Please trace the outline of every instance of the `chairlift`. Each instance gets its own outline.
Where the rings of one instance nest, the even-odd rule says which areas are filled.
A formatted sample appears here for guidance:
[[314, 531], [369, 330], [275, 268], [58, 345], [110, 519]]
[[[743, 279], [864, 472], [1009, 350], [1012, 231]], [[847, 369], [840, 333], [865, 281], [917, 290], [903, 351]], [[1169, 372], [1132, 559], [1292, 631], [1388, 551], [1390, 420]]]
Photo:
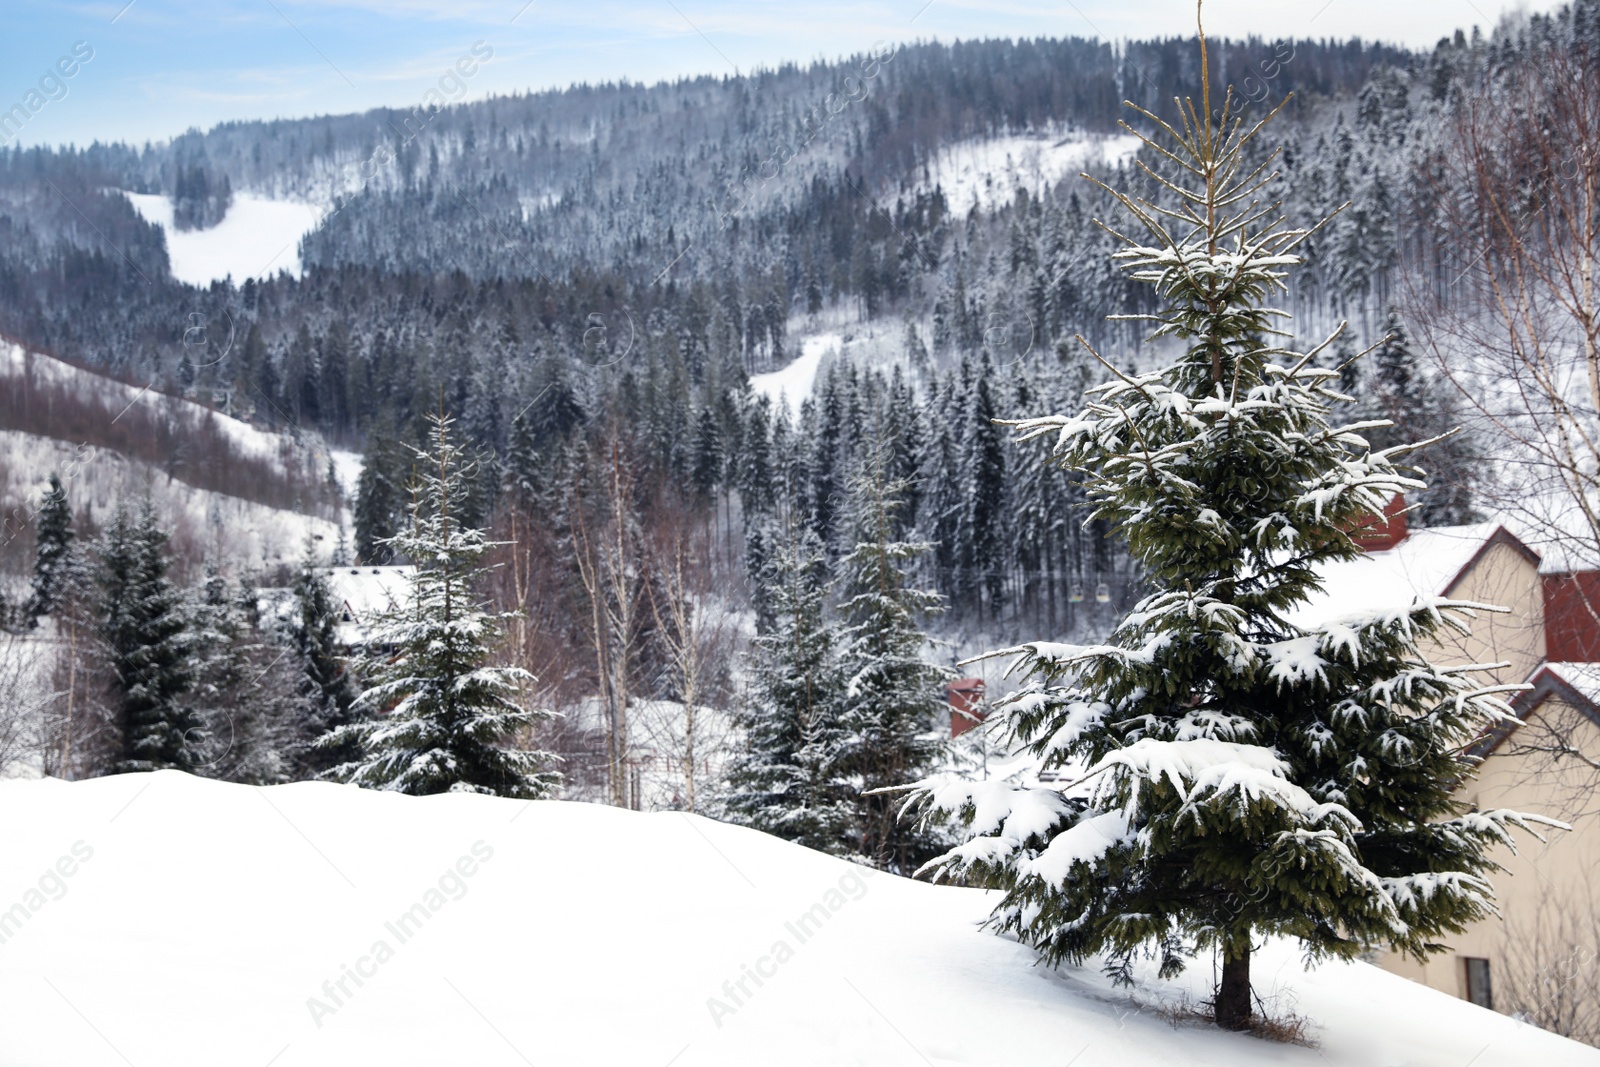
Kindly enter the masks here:
[[1109, 587], [1106, 583], [1102, 582], [1097, 585], [1095, 596], [1096, 602], [1103, 604], [1109, 603], [1111, 599]]
[[1069, 602], [1075, 604], [1081, 603], [1085, 600], [1084, 589], [1080, 586], [1073, 586], [1069, 594]]

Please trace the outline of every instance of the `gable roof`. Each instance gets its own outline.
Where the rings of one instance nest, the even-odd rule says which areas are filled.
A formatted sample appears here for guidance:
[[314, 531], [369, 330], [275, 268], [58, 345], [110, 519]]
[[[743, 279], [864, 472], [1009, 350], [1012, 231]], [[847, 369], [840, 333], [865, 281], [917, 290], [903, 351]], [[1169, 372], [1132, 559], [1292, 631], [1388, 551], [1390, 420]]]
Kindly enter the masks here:
[[1541, 557], [1496, 520], [1472, 525], [1417, 529], [1392, 549], [1367, 553], [1357, 559], [1327, 563], [1320, 568], [1323, 585], [1322, 593], [1289, 614], [1290, 622], [1306, 627], [1364, 612], [1405, 609], [1418, 597], [1447, 596], [1494, 546], [1505, 544], [1537, 566]]
[[1539, 707], [1552, 696], [1578, 711], [1600, 729], [1600, 663], [1586, 662], [1556, 662], [1542, 664], [1527, 681], [1531, 688], [1518, 694], [1510, 703], [1518, 721], [1499, 723], [1469, 748], [1469, 755], [1481, 759], [1490, 755]]

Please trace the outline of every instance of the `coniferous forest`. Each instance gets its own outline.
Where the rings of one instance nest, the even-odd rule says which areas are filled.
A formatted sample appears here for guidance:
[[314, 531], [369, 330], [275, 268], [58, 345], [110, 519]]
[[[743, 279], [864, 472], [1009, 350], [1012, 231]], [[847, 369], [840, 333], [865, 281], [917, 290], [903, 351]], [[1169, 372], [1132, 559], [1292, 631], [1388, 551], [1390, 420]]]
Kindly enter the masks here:
[[[762, 648], [773, 671], [813, 654], [823, 677], [841, 670], [866, 543], [896, 544], [896, 570], [931, 610], [914, 613], [941, 671], [986, 642], [1026, 633], [1101, 634], [1144, 591], [1142, 570], [1105, 520], [1087, 518], [1081, 478], [1044, 469], [1039, 446], [1013, 441], [1002, 420], [1072, 406], [1108, 372], [1090, 348], [1138, 354], [1152, 295], [1116, 268], [1117, 230], [1105, 180], [1158, 204], [1171, 195], [1123, 157], [1084, 157], [1088, 175], [951, 196], [933, 176], [942, 153], [971, 142], [1029, 133], [1057, 141], [1117, 134], [1125, 103], [1156, 108], [1200, 80], [1192, 38], [1119, 45], [1071, 38], [914, 45], [732, 78], [596, 85], [404, 112], [221, 126], [158, 145], [0, 150], [0, 329], [22, 344], [291, 435], [314, 435], [363, 455], [339, 546], [309, 547], [301, 576], [182, 553], [172, 563], [195, 590], [188, 632], [220, 627], [245, 660], [282, 642], [280, 619], [258, 619], [250, 587], [294, 588], [315, 605], [315, 563], [407, 564], [418, 447], [429, 448], [429, 417], [447, 415], [473, 470], [453, 508], [465, 527], [493, 531], [485, 596], [521, 617], [505, 629], [513, 662], [536, 677], [540, 701], [571, 713], [541, 726], [542, 742], [567, 756], [567, 789], [639, 805], [639, 748], [671, 779], [670, 802], [761, 803], [720, 783], [734, 760], [753, 790], [763, 774], [725, 743], [760, 701]], [[1356, 41], [1211, 41], [1211, 84], [1230, 86], [1250, 122], [1278, 108], [1279, 169], [1291, 222], [1318, 223], [1284, 297], [1298, 331], [1351, 325], [1320, 358], [1367, 417], [1394, 419], [1401, 437], [1433, 437], [1460, 422], [1461, 401], [1412, 340], [1419, 307], [1449, 302], [1464, 252], [1438, 206], [1452, 197], [1452, 117], [1471, 94], [1544, 50], [1589, 48], [1597, 32], [1596, 6], [1587, 1], [1486, 37], [1457, 35], [1420, 54]], [[143, 221], [116, 189], [169, 194], [180, 229], [213, 226], [243, 188], [313, 201], [323, 214], [299, 248], [304, 273], [192, 288], [169, 275], [161, 229]], [[284, 680], [280, 700], [305, 705], [290, 727], [264, 706], [255, 719], [266, 754], [241, 762], [271, 779], [329, 765], [306, 731], [351, 716], [325, 624], [311, 607], [291, 640], [312, 678]], [[1452, 525], [1480, 515], [1481, 443], [1469, 432], [1431, 446], [1414, 523]], [[119, 575], [131, 542], [143, 544], [147, 611], [162, 614], [160, 533], [130, 500], [125, 515], [87, 518], [81, 541]], [[797, 360], [819, 334], [843, 335], [795, 410], [750, 383]], [[72, 593], [111, 635], [122, 586], [90, 576]], [[632, 724], [633, 708], [685, 705], [718, 711], [699, 724]], [[327, 514], [330, 481], [315, 473], [273, 496]], [[820, 644], [809, 654], [762, 643], [775, 627], [816, 627]], [[61, 579], [43, 576], [33, 601], [11, 597], [19, 625], [49, 610]], [[172, 692], [224, 691], [236, 664], [170, 681]], [[882, 854], [882, 831], [805, 828]], [[876, 781], [842, 756], [830, 775]], [[862, 531], [869, 500], [880, 499], [879, 529]], [[169, 737], [172, 760], [200, 760]]]

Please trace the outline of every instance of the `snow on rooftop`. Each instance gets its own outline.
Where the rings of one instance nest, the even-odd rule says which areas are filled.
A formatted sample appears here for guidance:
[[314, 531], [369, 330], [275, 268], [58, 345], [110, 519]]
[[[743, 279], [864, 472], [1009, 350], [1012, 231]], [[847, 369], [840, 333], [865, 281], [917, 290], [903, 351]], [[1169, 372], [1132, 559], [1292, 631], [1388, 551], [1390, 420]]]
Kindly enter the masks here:
[[1551, 574], [1600, 569], [1600, 556], [1588, 518], [1576, 500], [1567, 492], [1531, 491], [1522, 495], [1503, 517], [1506, 526], [1520, 539], [1541, 556], [1540, 573]]
[[321, 213], [315, 205], [296, 201], [268, 199], [251, 193], [238, 192], [222, 222], [207, 230], [179, 231], [174, 226], [173, 200], [161, 194], [123, 193], [145, 221], [161, 226], [165, 233], [171, 274], [177, 281], [200, 287], [231, 277], [236, 285], [250, 278], [268, 278], [283, 270], [298, 278], [300, 274], [299, 241], [316, 227]]
[[1548, 662], [1542, 665], [1596, 705], [1600, 705], [1600, 663], [1586, 662]]
[[[335, 604], [341, 609], [340, 640], [348, 646], [362, 643], [367, 628], [379, 614], [397, 609], [405, 604], [415, 567], [409, 566], [366, 566], [331, 567], [326, 573]], [[341, 616], [347, 611], [351, 617], [346, 620]]]
[[1228, 1067], [1597, 1067], [1600, 1053], [1362, 963], [1330, 962], [1308, 972], [1292, 946], [1270, 942], [1254, 959], [1255, 988], [1269, 1006], [1307, 1016], [1319, 1049], [1283, 1044], [1163, 1018], [1159, 1005], [1206, 1000], [1214, 969], [1208, 954], [1174, 982], [1160, 982], [1143, 963], [1134, 990], [1113, 988], [1097, 966], [1039, 967], [1030, 949], [977, 928], [994, 895], [883, 875], [753, 831], [675, 812], [639, 813], [599, 805], [517, 801], [465, 794], [413, 797], [317, 782], [255, 789], [166, 771], [78, 780], [0, 781], [0, 905], [13, 906], [0, 969], [7, 1067], [114, 1064], [204, 1065], [506, 1064], [818, 1067], [901, 1064]]
[[1327, 564], [1321, 568], [1324, 588], [1321, 595], [1290, 613], [1290, 621], [1305, 627], [1365, 612], [1407, 608], [1417, 597], [1439, 596], [1501, 525], [1494, 521], [1465, 526], [1412, 529], [1408, 537], [1390, 550], [1367, 553], [1358, 559]]
[[415, 568], [408, 565], [374, 566], [363, 565], [330, 568], [327, 572], [330, 587], [335, 597], [350, 608], [358, 617], [365, 618], [403, 604]]

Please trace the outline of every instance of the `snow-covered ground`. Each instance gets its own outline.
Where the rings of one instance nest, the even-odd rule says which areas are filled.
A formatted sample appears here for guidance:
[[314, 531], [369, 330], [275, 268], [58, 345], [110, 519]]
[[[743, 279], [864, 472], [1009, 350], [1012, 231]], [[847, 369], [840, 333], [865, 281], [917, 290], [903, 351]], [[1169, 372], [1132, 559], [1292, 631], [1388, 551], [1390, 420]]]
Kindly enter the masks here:
[[174, 226], [174, 208], [169, 196], [124, 192], [143, 219], [164, 228], [171, 272], [178, 281], [203, 287], [230, 276], [237, 285], [249, 278], [266, 278], [285, 270], [297, 278], [301, 272], [299, 245], [301, 238], [315, 228], [321, 215], [315, 205], [298, 201], [269, 199], [250, 193], [236, 193], [224, 220], [208, 230], [179, 232]]
[[1129, 134], [1107, 136], [1070, 132], [1045, 135], [1014, 135], [964, 141], [944, 147], [929, 165], [929, 175], [922, 188], [941, 187], [951, 211], [964, 215], [976, 201], [984, 210], [1012, 200], [1019, 185], [1036, 194], [1047, 184], [1053, 184], [1090, 166], [1123, 164], [1134, 158], [1141, 141]]
[[454, 795], [414, 798], [317, 782], [257, 790], [166, 772], [83, 781], [0, 781], [0, 1001], [7, 1006], [4, 1062], [10, 1067], [256, 1064], [670, 1065], [957, 1065], [1423, 1067], [1600, 1065], [1600, 1053], [1358, 963], [1305, 970], [1287, 946], [1267, 946], [1253, 972], [1266, 1003], [1310, 1017], [1321, 1049], [1278, 1044], [1161, 1018], [1158, 1006], [1210, 984], [1210, 961], [1200, 961], [1176, 984], [1146, 978], [1134, 992], [1113, 989], [1095, 968], [1039, 968], [1028, 949], [975, 928], [992, 901], [984, 893], [881, 876], [751, 831], [676, 813], [643, 814], [599, 806]]
[[828, 355], [837, 355], [841, 349], [840, 335], [829, 333], [803, 339], [799, 356], [779, 370], [750, 376], [751, 387], [756, 393], [767, 397], [776, 411], [786, 404], [791, 412], [796, 412], [802, 401], [811, 395], [823, 358]]

